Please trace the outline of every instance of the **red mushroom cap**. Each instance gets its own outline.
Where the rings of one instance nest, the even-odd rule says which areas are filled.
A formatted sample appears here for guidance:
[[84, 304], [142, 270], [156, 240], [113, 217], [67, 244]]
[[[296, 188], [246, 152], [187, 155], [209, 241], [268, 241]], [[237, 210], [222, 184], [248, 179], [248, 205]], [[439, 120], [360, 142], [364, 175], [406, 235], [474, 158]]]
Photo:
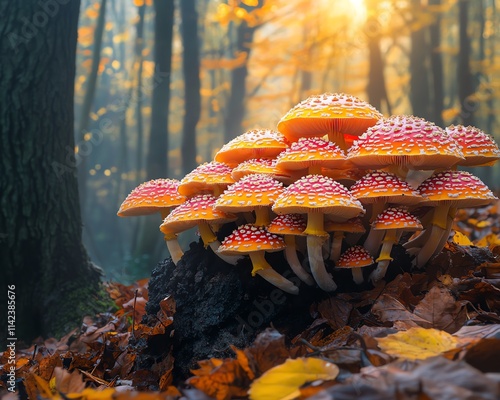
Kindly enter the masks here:
[[117, 215], [122, 217], [131, 216], [135, 216], [151, 214], [159, 212], [163, 209], [177, 206], [185, 201], [186, 197], [178, 193], [179, 181], [174, 179], [155, 179], [141, 184], [130, 193], [121, 205]]
[[306, 228], [306, 220], [302, 215], [298, 214], [283, 214], [275, 217], [267, 228], [270, 233], [282, 235], [301, 235]]
[[270, 232], [264, 227], [247, 224], [239, 227], [223, 240], [218, 251], [222, 254], [230, 255], [247, 254], [254, 252], [264, 251], [269, 252], [282, 251], [286, 246], [284, 240], [279, 236]]
[[295, 106], [285, 115], [281, 119], [278, 124], [278, 130], [284, 134], [290, 141], [295, 141], [302, 137], [319, 137], [332, 132], [336, 132], [356, 136], [360, 135], [369, 127], [375, 124], [383, 115], [369, 104], [354, 96], [348, 95], [341, 93], [325, 93], [318, 95], [314, 95], [304, 100]]
[[226, 144], [218, 151], [214, 157], [215, 161], [223, 162], [230, 165], [234, 166], [244, 161], [256, 158], [274, 158], [280, 153], [288, 147], [288, 142], [283, 135], [279, 132], [268, 129], [255, 129], [246, 132], [236, 137]]
[[392, 165], [396, 165], [414, 169], [428, 169], [448, 168], [463, 160], [463, 155], [457, 142], [441, 128], [432, 123], [420, 118], [409, 116], [393, 116], [380, 120], [356, 140], [348, 152], [347, 159], [355, 165], [367, 169], [377, 169]]
[[476, 127], [459, 125], [452, 125], [446, 128], [448, 135], [457, 141], [465, 157], [465, 160], [459, 162], [458, 165], [474, 166], [487, 165], [491, 165], [495, 162], [500, 159], [500, 150], [492, 137]]
[[368, 204], [376, 202], [403, 204], [417, 204], [422, 200], [422, 196], [407, 183], [394, 174], [383, 171], [374, 171], [367, 174], [353, 185], [350, 188], [350, 193], [363, 204]]
[[407, 231], [413, 231], [422, 230], [423, 226], [418, 219], [407, 211], [401, 208], [393, 207], [389, 207], [377, 216], [376, 220], [372, 224], [372, 228], [376, 230], [384, 230], [397, 229]]
[[225, 189], [230, 184], [234, 183], [234, 180], [231, 175], [232, 170], [227, 164], [216, 162], [209, 162], [200, 165], [188, 174], [182, 179], [178, 188], [179, 193], [186, 196], [190, 196], [208, 191], [217, 193]]
[[216, 223], [221, 224], [234, 221], [236, 220], [236, 216], [232, 214], [217, 210], [213, 207], [217, 198], [212, 195], [204, 194], [192, 197], [176, 208], [166, 217], [160, 228], [161, 231], [169, 234], [174, 233], [178, 233], [196, 226], [200, 222]]
[[309, 138], [301, 138], [296, 142], [292, 143], [290, 147], [278, 155], [276, 159], [276, 166], [281, 169], [288, 170], [295, 170], [308, 168], [314, 166], [319, 166], [327, 168], [335, 168], [340, 169], [346, 166], [346, 157], [344, 151], [334, 143], [324, 139], [315, 137]]
[[266, 206], [270, 207], [275, 201], [278, 196], [284, 191], [283, 184], [269, 176], [261, 174], [252, 174], [244, 177], [227, 188], [219, 197], [215, 203], [215, 209], [218, 210], [232, 212], [238, 212], [251, 211], [260, 206]]
[[418, 189], [424, 199], [421, 205], [425, 206], [448, 205], [452, 207], [478, 207], [491, 204], [498, 199], [480, 179], [466, 171], [444, 171], [434, 174], [423, 182]]
[[340, 257], [335, 267], [344, 268], [353, 268], [364, 267], [372, 265], [374, 261], [372, 257], [362, 246], [356, 245], [346, 250]]
[[278, 214], [301, 213], [317, 212], [325, 214], [332, 214], [340, 220], [345, 220], [355, 217], [364, 212], [364, 210], [360, 202], [353, 197], [347, 188], [330, 178], [319, 175], [307, 175], [289, 186], [285, 190], [276, 200], [273, 206], [273, 211]]

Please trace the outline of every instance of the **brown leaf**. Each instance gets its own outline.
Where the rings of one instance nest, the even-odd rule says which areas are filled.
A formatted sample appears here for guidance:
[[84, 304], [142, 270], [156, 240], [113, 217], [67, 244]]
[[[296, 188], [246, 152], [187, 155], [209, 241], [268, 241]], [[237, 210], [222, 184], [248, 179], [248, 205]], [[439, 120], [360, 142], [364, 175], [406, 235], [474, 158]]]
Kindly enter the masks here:
[[467, 319], [466, 310], [463, 303], [455, 301], [448, 289], [442, 288], [435, 286], [429, 291], [421, 302], [414, 308], [414, 314], [427, 322], [418, 322], [419, 325], [426, 328], [435, 328], [452, 334], [462, 327]]
[[244, 350], [250, 362], [254, 367], [257, 376], [259, 376], [271, 368], [284, 362], [289, 356], [289, 352], [286, 347], [285, 342], [285, 337], [276, 330], [269, 328], [259, 334], [250, 348]]
[[410, 326], [417, 326], [421, 323], [427, 323], [427, 321], [415, 315], [408, 310], [397, 300], [391, 296], [384, 294], [383, 293], [372, 308], [372, 313], [378, 317], [383, 322], [405, 321]]
[[85, 387], [85, 383], [83, 382], [82, 375], [76, 370], [71, 373], [64, 369], [60, 367], [56, 367], [54, 371], [55, 380], [56, 386], [57, 391], [64, 394], [81, 392]]
[[332, 329], [336, 330], [341, 328], [347, 325], [351, 311], [352, 311], [353, 307], [351, 304], [344, 300], [336, 297], [329, 297], [318, 304], [318, 311], [322, 317], [327, 320]]
[[463, 359], [469, 364], [479, 370], [485, 373], [490, 372], [500, 372], [500, 339], [492, 338], [481, 339], [481, 340], [468, 349]]

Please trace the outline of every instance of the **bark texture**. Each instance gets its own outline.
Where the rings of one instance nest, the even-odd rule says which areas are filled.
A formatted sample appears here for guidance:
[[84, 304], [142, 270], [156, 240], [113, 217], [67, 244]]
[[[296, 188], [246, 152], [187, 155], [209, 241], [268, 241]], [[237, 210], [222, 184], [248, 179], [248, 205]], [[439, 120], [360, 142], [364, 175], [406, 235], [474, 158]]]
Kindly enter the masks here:
[[[76, 47], [79, 1], [40, 2], [36, 0], [27, 0], [22, 2], [0, 1], [0, 59], [0, 168], [2, 172], [0, 180], [0, 286], [3, 291], [0, 302], [0, 308], [5, 311], [6, 285], [16, 285], [16, 338], [28, 341], [39, 335], [45, 336], [56, 335], [79, 323], [83, 315], [95, 312], [95, 295], [100, 289], [98, 272], [91, 264], [81, 242], [81, 222], [74, 152], [73, 125], [74, 121], [73, 104]], [[6, 319], [0, 318], [0, 324], [6, 324]], [[6, 332], [5, 326], [0, 326], [0, 332]]]

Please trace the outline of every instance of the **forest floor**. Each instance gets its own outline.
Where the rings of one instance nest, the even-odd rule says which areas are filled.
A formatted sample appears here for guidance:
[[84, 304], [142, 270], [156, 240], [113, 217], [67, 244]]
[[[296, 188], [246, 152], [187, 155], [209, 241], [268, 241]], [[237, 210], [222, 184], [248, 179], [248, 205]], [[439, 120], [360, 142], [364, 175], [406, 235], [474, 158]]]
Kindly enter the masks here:
[[358, 288], [348, 285], [338, 293], [327, 294], [304, 288], [299, 296], [282, 296], [258, 278], [246, 282], [242, 276], [248, 273], [248, 266], [216, 268], [201, 245], [193, 244], [186, 254], [192, 268], [181, 262], [175, 269], [167, 262], [160, 264], [150, 280], [141, 280], [130, 286], [114, 283], [107, 284], [108, 293], [116, 302], [118, 310], [84, 318], [82, 325], [62, 338], [39, 339], [29, 348], [16, 350], [15, 380], [17, 393], [9, 393], [9, 351], [0, 356], [0, 397], [7, 399], [207, 399], [211, 398], [292, 399], [493, 399], [500, 397], [500, 204], [486, 208], [460, 211], [454, 228], [457, 232], [441, 254], [433, 260], [424, 271], [410, 271], [394, 262], [389, 282]]

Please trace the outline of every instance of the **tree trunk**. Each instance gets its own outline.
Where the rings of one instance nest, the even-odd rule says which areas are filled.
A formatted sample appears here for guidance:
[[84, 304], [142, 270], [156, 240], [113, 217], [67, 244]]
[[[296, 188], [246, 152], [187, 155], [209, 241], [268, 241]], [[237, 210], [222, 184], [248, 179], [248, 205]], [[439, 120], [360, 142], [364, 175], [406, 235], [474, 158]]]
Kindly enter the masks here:
[[[75, 0], [63, 5], [57, 2], [41, 3], [37, 0], [27, 0], [20, 2], [0, 2], [0, 19], [1, 45], [5, 61], [0, 64], [0, 167], [3, 172], [0, 181], [0, 264], [2, 268], [0, 309], [6, 310], [7, 285], [15, 285], [15, 303], [16, 311], [15, 332], [17, 339], [28, 341], [39, 335], [57, 335], [76, 325], [87, 312], [94, 313], [95, 295], [100, 291], [99, 274], [92, 266], [81, 241], [81, 222], [74, 149], [74, 88], [77, 29], [80, 2]], [[0, 319], [0, 331], [6, 333], [6, 317]]]
[[144, 23], [146, 6], [143, 4], [138, 7], [138, 12], [139, 20], [136, 29], [137, 33], [135, 47], [135, 57], [137, 64], [137, 102], [136, 106], [137, 126], [137, 137], [136, 160], [136, 167], [138, 179], [139, 180], [138, 184], [142, 182], [144, 177], [143, 166], [143, 145], [144, 141], [143, 126], [143, 115], [142, 111], [144, 94], [143, 91], [143, 74], [144, 58], [143, 54], [144, 44]]
[[[443, 70], [442, 55], [440, 50], [441, 42], [441, 15], [437, 13], [435, 21], [431, 25], [429, 29], [430, 31], [430, 57], [432, 76], [432, 105], [433, 103], [430, 119], [437, 125], [443, 127], [444, 123], [442, 115], [444, 108]], [[440, 6], [442, 0], [429, 0], [429, 5]]]
[[460, 46], [458, 61], [458, 89], [461, 112], [460, 115], [463, 125], [474, 125], [474, 112], [477, 106], [475, 102], [471, 97], [474, 92], [474, 86], [473, 77], [470, 66], [470, 39], [467, 32], [468, 28], [468, 12], [469, 0], [459, 0], [459, 48]]
[[[96, 90], [99, 67], [101, 56], [101, 52], [105, 22], [107, 0], [102, 0], [100, 5], [99, 12], [94, 34], [91, 71], [88, 80], [86, 91], [81, 110], [80, 118], [78, 122], [78, 129], [77, 134], [78, 144], [81, 146], [86, 142], [85, 137], [89, 124], [90, 114], [94, 100]], [[80, 200], [83, 212], [85, 215], [86, 192], [87, 178], [88, 174], [87, 167], [87, 157], [90, 155], [84, 150], [79, 148], [78, 185], [79, 183]]]
[[181, 14], [182, 22], [181, 26], [182, 40], [184, 49], [183, 56], [183, 68], [185, 97], [182, 145], [181, 151], [182, 157], [182, 167], [184, 176], [196, 167], [196, 127], [199, 121], [201, 111], [200, 80], [199, 44], [198, 35], [198, 16], [197, 14], [195, 0], [183, 0], [181, 3]]
[[[249, 26], [247, 22], [243, 19], [240, 23], [237, 29], [236, 48], [236, 53], [246, 53], [246, 58], [244, 63], [239, 67], [233, 69], [231, 73], [231, 88], [229, 97], [226, 108], [226, 114], [224, 124], [224, 142], [226, 143], [238, 135], [242, 134], [242, 124], [245, 112], [246, 92], [246, 80], [248, 73], [248, 63], [250, 56], [254, 33], [258, 26]], [[252, 8], [253, 9], [262, 7], [262, 0], [259, 0], [257, 6], [253, 7], [246, 7], [250, 13]]]
[[[415, 28], [411, 31], [410, 72], [410, 98], [412, 106], [413, 115], [430, 120], [429, 104], [430, 106], [427, 60], [427, 52], [428, 48], [425, 35], [426, 30], [421, 27]], [[412, 7], [416, 18], [421, 18], [418, 13], [422, 6], [420, 0], [412, 0]]]

